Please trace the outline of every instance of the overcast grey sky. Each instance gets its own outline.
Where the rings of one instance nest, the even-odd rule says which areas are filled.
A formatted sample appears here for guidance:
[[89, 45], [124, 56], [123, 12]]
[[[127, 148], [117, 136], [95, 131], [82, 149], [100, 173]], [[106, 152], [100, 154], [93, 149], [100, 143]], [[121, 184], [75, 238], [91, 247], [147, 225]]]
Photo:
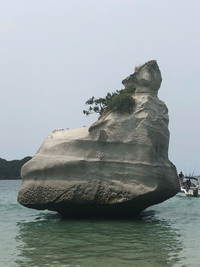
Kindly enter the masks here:
[[80, 0], [0, 0], [0, 86], [1, 90], [0, 105], [0, 157], [9, 160], [22, 158], [26, 156], [33, 156], [51, 131], [55, 128], [79, 128], [85, 125], [89, 126], [97, 119], [97, 115], [84, 116], [82, 110], [86, 108], [84, 103], [92, 96], [103, 97], [108, 93], [123, 88], [121, 81], [134, 71], [134, 67], [153, 59], [157, 60], [163, 79], [159, 94], [159, 98], [165, 102], [169, 110], [170, 124], [170, 141], [169, 158], [176, 166], [178, 171], [194, 172], [200, 175], [200, 125], [199, 121], [200, 107], [199, 103], [200, 93], [200, 1], [196, 0]]

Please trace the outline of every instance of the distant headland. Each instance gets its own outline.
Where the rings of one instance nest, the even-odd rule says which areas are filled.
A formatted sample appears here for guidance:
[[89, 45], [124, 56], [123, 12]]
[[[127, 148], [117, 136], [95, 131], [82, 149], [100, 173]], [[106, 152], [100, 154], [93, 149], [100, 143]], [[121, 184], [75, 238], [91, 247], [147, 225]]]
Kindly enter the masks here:
[[0, 180], [14, 180], [21, 179], [20, 170], [21, 172], [21, 167], [33, 157], [28, 156], [20, 160], [14, 160], [8, 161], [5, 159], [0, 158]]

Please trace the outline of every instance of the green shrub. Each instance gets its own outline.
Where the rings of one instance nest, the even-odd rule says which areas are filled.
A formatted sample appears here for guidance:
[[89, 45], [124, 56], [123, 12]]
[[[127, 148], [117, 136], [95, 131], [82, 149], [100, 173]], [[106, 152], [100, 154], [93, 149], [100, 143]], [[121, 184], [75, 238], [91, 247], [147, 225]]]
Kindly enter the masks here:
[[87, 115], [94, 113], [98, 113], [101, 115], [105, 110], [110, 111], [110, 110], [115, 112], [126, 113], [130, 113], [133, 109], [134, 104], [134, 100], [132, 97], [133, 93], [135, 92], [135, 88], [130, 88], [126, 89], [118, 90], [116, 92], [112, 93], [107, 93], [106, 97], [97, 99], [93, 96], [93, 97], [86, 101], [86, 104], [90, 106], [88, 110], [83, 110], [83, 113]]
[[119, 94], [114, 97], [108, 102], [108, 106], [110, 110], [115, 111], [122, 113], [130, 113], [133, 109], [134, 103], [134, 99], [133, 99], [131, 94], [127, 93], [122, 93], [120, 94]]

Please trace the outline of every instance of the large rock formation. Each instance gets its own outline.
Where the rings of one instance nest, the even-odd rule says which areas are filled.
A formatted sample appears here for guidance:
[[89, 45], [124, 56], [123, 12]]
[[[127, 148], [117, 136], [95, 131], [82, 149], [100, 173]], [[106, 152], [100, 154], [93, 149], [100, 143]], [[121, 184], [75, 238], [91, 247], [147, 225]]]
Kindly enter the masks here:
[[61, 131], [54, 131], [49, 135], [33, 158], [23, 166], [21, 173], [23, 182], [18, 195], [18, 201], [24, 206], [37, 209], [47, 209], [59, 212], [64, 216], [83, 217], [93, 216], [114, 217], [127, 217], [136, 215], [149, 206], [159, 203], [175, 195], [179, 190], [176, 168], [168, 159], [169, 134], [168, 127], [168, 111], [164, 103], [158, 99], [157, 94], [162, 78], [156, 61], [149, 61], [122, 82], [126, 88], [135, 88], [135, 92], [132, 96], [135, 102], [132, 114], [121, 114], [117, 112], [108, 112], [101, 116], [99, 120], [89, 128]]

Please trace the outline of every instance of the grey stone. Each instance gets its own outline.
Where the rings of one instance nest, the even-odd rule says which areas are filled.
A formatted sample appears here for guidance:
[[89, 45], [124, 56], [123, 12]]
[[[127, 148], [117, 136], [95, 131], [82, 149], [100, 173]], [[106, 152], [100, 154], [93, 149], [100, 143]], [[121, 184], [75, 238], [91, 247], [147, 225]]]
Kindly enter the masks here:
[[104, 114], [89, 128], [85, 127], [80, 129], [53, 132], [49, 135], [33, 158], [23, 166], [21, 173], [23, 182], [19, 191], [18, 198], [19, 203], [29, 208], [54, 210], [65, 216], [80, 217], [129, 217], [134, 216], [150, 206], [161, 202], [175, 195], [179, 190], [179, 183], [175, 166], [168, 159], [169, 132], [168, 127], [168, 111], [166, 105], [156, 96], [162, 80], [160, 70], [155, 60], [145, 63], [137, 72], [122, 81], [126, 88], [135, 88], [135, 92], [132, 96], [135, 102], [132, 114], [120, 114], [116, 112], [109, 112]]

